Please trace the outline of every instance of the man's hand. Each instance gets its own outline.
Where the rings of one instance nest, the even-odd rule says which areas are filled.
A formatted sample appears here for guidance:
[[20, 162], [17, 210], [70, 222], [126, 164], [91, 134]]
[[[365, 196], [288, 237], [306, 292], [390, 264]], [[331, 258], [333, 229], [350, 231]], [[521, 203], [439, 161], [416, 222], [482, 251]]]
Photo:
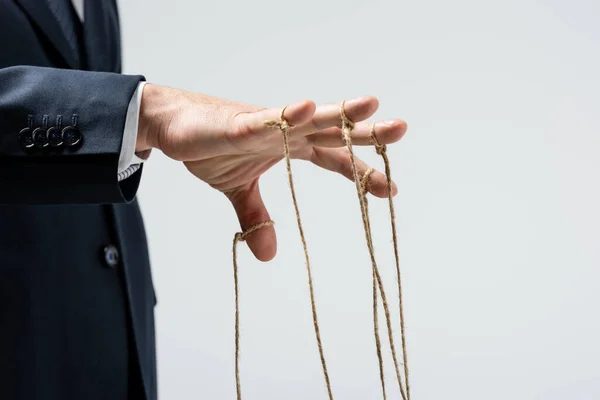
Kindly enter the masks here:
[[[136, 150], [141, 151], [157, 148], [173, 159], [183, 161], [190, 172], [227, 196], [232, 203], [240, 221], [241, 228], [245, 229], [254, 224], [270, 219], [260, 194], [258, 182], [260, 176], [283, 158], [281, 131], [264, 125], [265, 120], [276, 120], [280, 118], [281, 108], [262, 109], [254, 106], [155, 85], [147, 84], [144, 88], [140, 117], [139, 132]], [[310, 161], [318, 166], [353, 179], [349, 155], [342, 139], [339, 104], [317, 106], [311, 101], [301, 101], [288, 106], [283, 117], [294, 127], [289, 131], [290, 151], [293, 158]], [[362, 97], [345, 102], [346, 115], [357, 125], [352, 133], [353, 145], [372, 145], [369, 137], [371, 123], [363, 122], [374, 114], [378, 107], [378, 100], [373, 97]], [[276, 253], [276, 235], [273, 227], [266, 227], [249, 236], [247, 242], [256, 257], [264, 262], [272, 259]], [[375, 123], [375, 134], [380, 144], [391, 144], [401, 139], [408, 126], [401, 119]], [[369, 192], [378, 197], [387, 197], [386, 175], [375, 171], [370, 178]], [[357, 159], [358, 172], [361, 177], [368, 168], [365, 163]], [[395, 196], [397, 189], [394, 183], [393, 190]]]

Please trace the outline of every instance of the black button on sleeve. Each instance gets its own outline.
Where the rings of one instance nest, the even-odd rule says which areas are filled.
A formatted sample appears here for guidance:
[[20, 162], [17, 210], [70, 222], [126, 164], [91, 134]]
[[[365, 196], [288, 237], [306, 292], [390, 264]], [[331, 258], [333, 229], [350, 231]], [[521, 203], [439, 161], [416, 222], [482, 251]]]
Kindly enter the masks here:
[[25, 128], [20, 131], [18, 135], [19, 141], [21, 145], [25, 148], [32, 148], [34, 145], [34, 143], [32, 135], [32, 130], [29, 128]]
[[69, 126], [63, 129], [62, 134], [65, 147], [74, 147], [80, 144], [82, 140], [82, 134], [77, 128]]
[[63, 142], [62, 131], [57, 127], [52, 127], [48, 129], [47, 134], [48, 142], [51, 147], [58, 147], [62, 146]]
[[44, 147], [48, 146], [47, 130], [43, 128], [37, 128], [33, 131], [32, 138], [35, 147], [40, 148], [44, 148]]

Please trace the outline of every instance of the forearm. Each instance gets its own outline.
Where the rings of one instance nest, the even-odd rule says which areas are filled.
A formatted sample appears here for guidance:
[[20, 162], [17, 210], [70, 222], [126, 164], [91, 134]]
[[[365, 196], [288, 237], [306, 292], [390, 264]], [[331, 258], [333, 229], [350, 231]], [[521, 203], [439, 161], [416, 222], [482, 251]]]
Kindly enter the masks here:
[[[0, 203], [46, 204], [59, 203], [108, 203], [130, 201], [136, 193], [139, 176], [120, 183], [116, 177], [128, 106], [135, 90], [143, 77], [108, 73], [66, 70], [25, 66], [0, 69], [0, 185]], [[34, 130], [41, 127], [45, 133], [49, 127], [61, 132], [72, 123], [78, 124], [74, 130], [67, 132], [65, 137], [48, 137], [47, 144], [42, 140], [32, 143], [27, 142], [27, 129]], [[69, 140], [71, 132], [79, 134], [79, 141], [71, 146]], [[62, 126], [58, 126], [62, 116]]]

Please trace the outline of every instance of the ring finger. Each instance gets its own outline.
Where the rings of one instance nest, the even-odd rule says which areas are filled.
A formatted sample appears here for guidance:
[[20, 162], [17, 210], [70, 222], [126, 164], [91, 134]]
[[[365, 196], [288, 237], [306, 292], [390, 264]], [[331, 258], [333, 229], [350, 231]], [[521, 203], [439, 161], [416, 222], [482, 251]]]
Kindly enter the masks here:
[[[345, 149], [335, 149], [315, 147], [312, 154], [310, 161], [316, 165], [323, 168], [340, 174], [353, 181], [354, 181], [350, 157], [349, 152]], [[377, 197], [383, 198], [387, 197], [387, 183], [386, 176], [380, 172], [374, 171], [370, 176], [367, 187], [370, 193]], [[356, 163], [358, 176], [362, 177], [368, 169], [368, 165], [356, 157]], [[393, 195], [397, 195], [397, 186], [392, 181], [392, 187]]]

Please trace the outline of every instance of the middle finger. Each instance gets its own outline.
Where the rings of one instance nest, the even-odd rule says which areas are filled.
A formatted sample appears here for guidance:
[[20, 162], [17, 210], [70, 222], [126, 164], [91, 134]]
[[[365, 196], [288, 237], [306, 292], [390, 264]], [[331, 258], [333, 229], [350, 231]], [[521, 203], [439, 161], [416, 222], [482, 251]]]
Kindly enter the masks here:
[[[407, 123], [401, 120], [389, 120], [375, 123], [374, 134], [378, 142], [383, 145], [395, 143], [403, 137], [407, 129]], [[328, 147], [333, 148], [340, 147], [344, 147], [345, 143], [342, 136], [341, 128], [337, 127], [332, 127], [312, 134], [306, 137], [310, 145], [318, 147]], [[354, 145], [365, 146], [374, 145], [373, 141], [371, 137], [371, 132], [373, 128], [373, 123], [362, 122], [356, 124], [351, 133], [352, 142]]]
[[[316, 132], [341, 125], [340, 104], [330, 104], [318, 106], [310, 121], [293, 127], [290, 131], [290, 137], [306, 136]], [[379, 104], [377, 98], [370, 96], [366, 96], [346, 101], [344, 105], [344, 109], [347, 116], [351, 121], [356, 122], [363, 121], [371, 117], [377, 111]]]

